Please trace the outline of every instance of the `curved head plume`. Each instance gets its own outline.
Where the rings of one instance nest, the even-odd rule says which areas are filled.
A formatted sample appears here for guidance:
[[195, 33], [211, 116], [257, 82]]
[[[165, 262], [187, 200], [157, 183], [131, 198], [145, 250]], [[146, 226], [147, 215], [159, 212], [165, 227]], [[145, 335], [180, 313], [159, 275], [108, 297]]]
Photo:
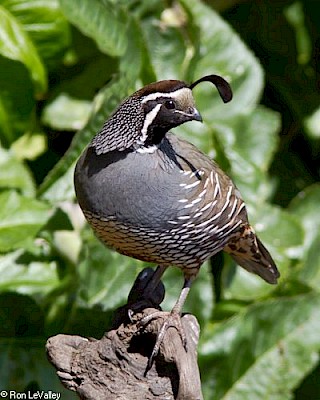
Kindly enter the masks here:
[[208, 75], [201, 78], [189, 85], [189, 87], [191, 90], [197, 85], [200, 83], [205, 81], [210, 82], [215, 85], [224, 103], [231, 101], [233, 96], [231, 88], [227, 81], [220, 76], [216, 75], [212, 74], [214, 75]]

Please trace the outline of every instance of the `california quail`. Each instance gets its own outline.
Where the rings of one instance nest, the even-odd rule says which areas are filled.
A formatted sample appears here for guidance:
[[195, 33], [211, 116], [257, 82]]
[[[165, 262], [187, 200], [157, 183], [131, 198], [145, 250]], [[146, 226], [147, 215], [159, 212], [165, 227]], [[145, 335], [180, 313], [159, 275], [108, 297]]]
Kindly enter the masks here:
[[231, 101], [232, 93], [229, 84], [222, 78], [216, 75], [208, 75], [191, 84], [177, 80], [165, 80], [147, 85], [127, 98], [104, 124], [101, 131], [95, 136], [78, 161], [75, 172], [75, 186], [77, 198], [85, 216], [99, 239], [122, 254], [159, 265], [154, 277], [152, 286], [156, 284], [167, 267], [171, 265], [181, 268], [186, 280], [179, 298], [171, 314], [179, 314], [192, 282], [204, 261], [221, 250], [228, 252], [237, 263], [249, 271], [259, 275], [269, 283], [276, 284], [279, 273], [269, 253], [257, 237], [249, 223], [245, 205], [238, 190], [227, 175], [211, 160], [194, 146], [171, 133], [170, 129], [191, 120], [202, 121], [201, 115], [195, 107], [192, 90], [201, 81], [210, 81], [216, 86], [224, 102]]

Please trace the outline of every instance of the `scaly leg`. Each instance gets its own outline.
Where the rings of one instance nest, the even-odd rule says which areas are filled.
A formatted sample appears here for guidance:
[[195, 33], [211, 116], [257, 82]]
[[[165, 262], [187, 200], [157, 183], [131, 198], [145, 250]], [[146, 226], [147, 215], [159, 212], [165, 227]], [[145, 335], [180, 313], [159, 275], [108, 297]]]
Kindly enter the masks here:
[[[185, 278], [184, 284], [179, 297], [173, 308], [162, 325], [160, 330], [157, 336], [157, 339], [152, 352], [149, 358], [147, 367], [146, 374], [151, 367], [153, 362], [159, 351], [162, 342], [164, 338], [165, 334], [169, 327], [174, 327], [178, 332], [181, 338], [184, 347], [187, 352], [187, 344], [186, 337], [181, 321], [181, 311], [188, 295], [194, 277]], [[143, 327], [147, 324], [152, 320], [160, 316], [164, 317], [163, 316], [163, 312], [159, 311], [149, 315], [141, 320], [140, 323]]]

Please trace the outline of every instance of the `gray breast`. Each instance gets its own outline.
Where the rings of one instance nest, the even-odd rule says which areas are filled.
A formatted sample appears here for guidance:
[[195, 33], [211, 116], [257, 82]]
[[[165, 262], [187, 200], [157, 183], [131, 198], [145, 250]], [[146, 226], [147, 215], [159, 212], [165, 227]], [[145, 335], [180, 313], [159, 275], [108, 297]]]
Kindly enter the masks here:
[[223, 248], [232, 235], [247, 218], [244, 204], [231, 180], [205, 155], [189, 143], [169, 133], [158, 149], [151, 153], [142, 153], [130, 151], [114, 152], [98, 155], [89, 147], [80, 158], [75, 171], [75, 186], [79, 203], [91, 225], [100, 239], [124, 254], [147, 261], [189, 267], [199, 266], [206, 258]]
[[[165, 228], [167, 221], [177, 217], [179, 196], [182, 189], [180, 185], [184, 178], [179, 172], [181, 168], [175, 159], [170, 156], [170, 148], [161, 148], [150, 154], [129, 151], [119, 152], [110, 152], [106, 154], [96, 155], [94, 150], [89, 147], [80, 158], [75, 171], [75, 186], [78, 200], [82, 209], [103, 217], [108, 217], [112, 216], [124, 223], [126, 222], [134, 226], [149, 226], [155, 229]], [[168, 146], [167, 142], [164, 147]]]

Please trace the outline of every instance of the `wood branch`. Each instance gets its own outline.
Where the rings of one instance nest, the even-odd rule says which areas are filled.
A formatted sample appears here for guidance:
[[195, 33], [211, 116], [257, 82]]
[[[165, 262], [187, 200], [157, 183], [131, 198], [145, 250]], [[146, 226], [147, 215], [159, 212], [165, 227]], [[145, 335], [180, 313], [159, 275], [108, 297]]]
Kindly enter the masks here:
[[[46, 347], [49, 360], [54, 366], [63, 385], [67, 388], [77, 393], [81, 399], [90, 400], [106, 399], [111, 400], [154, 400], [158, 399], [202, 400], [201, 385], [199, 371], [197, 363], [197, 347], [200, 331], [198, 322], [194, 316], [188, 314], [182, 315], [182, 323], [187, 337], [188, 351], [185, 351], [179, 334], [175, 328], [169, 328], [166, 333], [157, 356], [150, 370], [146, 371], [148, 360], [153, 348], [158, 333], [168, 313], [164, 312], [159, 313], [161, 302], [164, 296], [164, 288], [161, 282], [157, 289], [146, 298], [144, 290], [153, 273], [153, 269], [147, 268], [140, 273], [133, 286], [128, 298], [128, 304], [117, 310], [112, 328], [99, 340], [61, 334], [48, 339]], [[142, 318], [156, 312], [158, 316], [142, 328], [140, 322]]]

